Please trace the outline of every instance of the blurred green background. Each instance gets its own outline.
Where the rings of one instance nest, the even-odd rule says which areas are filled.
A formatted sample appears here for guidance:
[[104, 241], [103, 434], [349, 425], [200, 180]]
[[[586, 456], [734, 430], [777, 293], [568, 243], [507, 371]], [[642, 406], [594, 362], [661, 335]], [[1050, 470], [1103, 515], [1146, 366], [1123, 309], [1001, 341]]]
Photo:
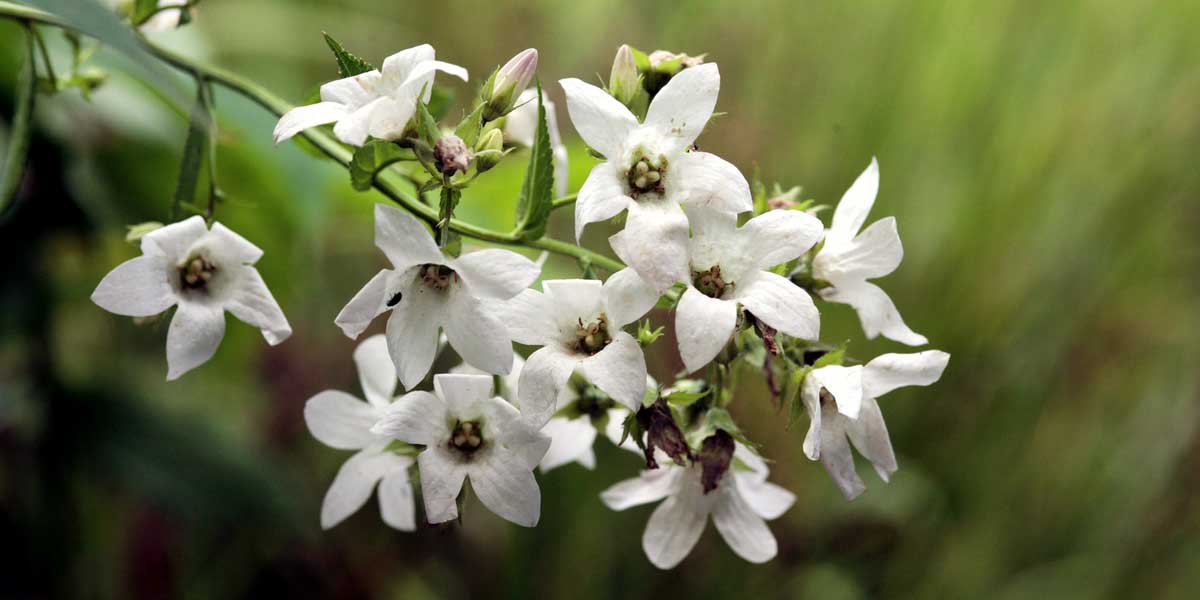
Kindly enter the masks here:
[[[383, 196], [352, 191], [345, 171], [290, 144], [271, 145], [272, 115], [219, 88], [221, 183], [229, 197], [216, 216], [266, 250], [260, 268], [296, 331], [285, 344], [271, 349], [251, 327], [232, 321], [216, 358], [172, 385], [165, 382], [165, 322], [140, 326], [94, 307], [88, 296], [103, 274], [138, 251], [123, 241], [124, 224], [166, 219], [187, 124], [149, 89], [118, 71], [88, 104], [73, 91], [39, 99], [31, 166], [17, 211], [0, 231], [0, 597], [18, 597], [442, 597], [1057, 598], [1196, 598], [1200, 586], [1200, 405], [1198, 401], [1200, 122], [1200, 3], [1192, 1], [757, 2], [382, 2], [375, 0], [204, 0], [192, 27], [155, 35], [154, 40], [244, 75], [296, 103], [336, 73], [321, 30], [375, 63], [394, 51], [426, 41], [481, 82], [492, 68], [526, 46], [541, 50], [540, 74], [552, 99], [562, 101], [558, 78], [606, 76], [618, 44], [708, 54], [724, 75], [717, 119], [699, 144], [769, 182], [806, 186], [804, 195], [832, 205], [874, 154], [881, 161], [882, 190], [870, 220], [896, 215], [908, 255], [898, 272], [882, 281], [910, 325], [954, 357], [941, 383], [890, 393], [882, 402], [901, 466], [890, 486], [859, 464], [869, 491], [851, 504], [842, 499], [820, 465], [803, 459], [800, 430], [784, 431], [760, 380], [744, 377], [734, 414], [774, 461], [772, 477], [800, 499], [773, 527], [780, 555], [762, 567], [742, 562], [710, 528], [687, 560], [673, 572], [657, 572], [640, 552], [640, 536], [651, 507], [610, 513], [596, 495], [637, 470], [638, 460], [600, 441], [597, 471], [567, 465], [542, 477], [542, 525], [526, 531], [469, 504], [463, 524], [398, 533], [382, 525], [375, 501], [328, 533], [317, 526], [321, 497], [346, 454], [320, 445], [304, 430], [302, 403], [323, 388], [360, 394], [350, 358], [353, 345], [332, 323], [333, 315], [386, 260], [372, 245], [372, 205]], [[483, 177], [462, 202], [460, 217], [507, 230], [523, 168], [519, 158]], [[867, 357], [907, 349], [885, 340], [866, 341], [847, 306], [821, 306], [826, 340], [852, 339], [851, 354]], [[21, 39], [17, 25], [1, 22], [0, 109], [7, 124]], [[572, 191], [593, 163], [559, 113], [571, 150]], [[679, 366], [670, 345], [660, 344], [651, 371], [663, 381]], [[575, 276], [575, 264], [552, 258], [546, 276]], [[571, 215], [557, 214], [550, 235], [570, 238]], [[439, 78], [458, 91], [457, 117], [474, 87]], [[590, 247], [608, 252], [601, 226], [585, 237]], [[60, 34], [46, 30], [57, 58], [69, 60]]]

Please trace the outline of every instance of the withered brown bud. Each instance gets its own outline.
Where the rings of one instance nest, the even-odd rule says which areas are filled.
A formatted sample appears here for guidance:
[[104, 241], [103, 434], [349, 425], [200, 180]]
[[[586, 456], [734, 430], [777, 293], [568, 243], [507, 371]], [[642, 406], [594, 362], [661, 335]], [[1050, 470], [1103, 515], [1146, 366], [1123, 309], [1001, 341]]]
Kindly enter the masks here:
[[439, 172], [452, 176], [455, 172], [466, 171], [473, 157], [472, 153], [463, 140], [456, 135], [447, 135], [436, 142], [434, 149], [435, 166]]
[[717, 429], [715, 433], [704, 439], [699, 455], [699, 460], [702, 466], [702, 483], [704, 494], [716, 489], [721, 479], [730, 466], [735, 449], [734, 441], [731, 435], [722, 429]]
[[644, 451], [648, 469], [657, 469], [658, 465], [654, 457], [654, 448], [661, 448], [677, 465], [686, 466], [685, 458], [690, 460], [694, 458], [682, 432], [675, 422], [666, 401], [660, 397], [653, 405], [639, 410], [637, 417], [640, 426], [646, 433], [646, 439]]

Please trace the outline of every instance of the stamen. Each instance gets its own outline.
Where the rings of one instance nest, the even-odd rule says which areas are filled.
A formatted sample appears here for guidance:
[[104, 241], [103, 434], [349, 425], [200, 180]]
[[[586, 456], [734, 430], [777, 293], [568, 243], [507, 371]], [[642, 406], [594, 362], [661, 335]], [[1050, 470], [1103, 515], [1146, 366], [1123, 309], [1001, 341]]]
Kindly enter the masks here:
[[428, 288], [441, 291], [448, 288], [452, 280], [457, 281], [458, 277], [457, 273], [449, 267], [444, 265], [430, 264], [425, 264], [420, 267], [419, 274], [423, 285]]
[[656, 160], [644, 153], [625, 173], [630, 190], [630, 195], [636, 199], [641, 193], [656, 193], [661, 194], [666, 192], [662, 183], [667, 167], [667, 160], [665, 156], [659, 155]]
[[455, 425], [450, 438], [450, 447], [464, 453], [469, 454], [473, 453], [483, 447], [484, 441], [480, 424], [476, 421], [459, 421]]
[[191, 289], [196, 290], [204, 288], [212, 278], [217, 268], [203, 256], [197, 256], [192, 258], [179, 268], [181, 286], [186, 289]]
[[704, 295], [713, 298], [721, 298], [726, 288], [732, 288], [735, 284], [731, 281], [725, 281], [721, 275], [721, 270], [719, 265], [715, 265], [706, 271], [699, 271], [693, 272], [693, 286]]
[[607, 316], [601, 313], [595, 322], [585, 325], [580, 318], [577, 325], [576, 334], [577, 339], [574, 345], [574, 349], [579, 352], [591, 355], [603, 350], [611, 341], [607, 327]]

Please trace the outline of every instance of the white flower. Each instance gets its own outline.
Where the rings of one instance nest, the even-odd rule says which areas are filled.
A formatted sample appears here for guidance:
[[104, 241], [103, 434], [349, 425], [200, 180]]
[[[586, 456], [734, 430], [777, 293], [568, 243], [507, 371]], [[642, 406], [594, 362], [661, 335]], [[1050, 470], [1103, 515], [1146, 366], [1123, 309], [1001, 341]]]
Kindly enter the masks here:
[[369, 136], [384, 140], [396, 140], [401, 138], [409, 121], [415, 113], [419, 94], [424, 93], [419, 101], [428, 102], [432, 90], [435, 71], [442, 71], [466, 81], [468, 77], [467, 71], [459, 66], [435, 60], [435, 52], [432, 46], [425, 44], [401, 51], [385, 59], [381, 70], [374, 70], [321, 85], [319, 103], [294, 108], [281, 118], [273, 132], [276, 144], [290, 138], [303, 129], [335, 122], [334, 133], [339, 140], [352, 146], [361, 146]]
[[850, 443], [872, 463], [880, 478], [887, 482], [898, 467], [884, 421], [876, 399], [894, 389], [906, 386], [926, 386], [938, 380], [948, 363], [949, 354], [935, 350], [911, 354], [884, 354], [866, 364], [847, 367], [834, 365], [815, 369], [808, 373], [802, 385], [801, 398], [812, 421], [802, 447], [811, 460], [821, 460], [841, 492], [849, 499], [857, 497], [866, 489], [855, 469]]
[[698, 463], [682, 468], [664, 460], [658, 469], [642, 471], [639, 477], [619, 482], [601, 493], [601, 500], [613, 511], [666, 499], [652, 512], [642, 539], [642, 546], [649, 560], [659, 569], [671, 569], [688, 555], [702, 534], [710, 514], [719, 533], [734, 552], [745, 560], [756, 563], [766, 562], [777, 554], [777, 542], [764, 521], [778, 518], [794, 503], [795, 497], [791, 492], [767, 481], [768, 469], [762, 460], [739, 444], [734, 453], [735, 460], [712, 491], [705, 493], [701, 482], [702, 466]]
[[[819, 338], [819, 314], [809, 294], [786, 278], [768, 271], [771, 267], [795, 259], [811, 248], [821, 235], [822, 227], [816, 218], [800, 211], [771, 211], [753, 218], [739, 229], [736, 215], [698, 207], [687, 209], [693, 232], [685, 252], [673, 270], [687, 273], [687, 287], [676, 308], [675, 330], [683, 363], [689, 372], [696, 371], [716, 357], [735, 331], [739, 304], [764, 323], [789, 336], [812, 340]], [[627, 230], [611, 236], [610, 242], [621, 259], [629, 259], [631, 236]], [[653, 287], [648, 281], [642, 286]]]
[[550, 440], [524, 424], [517, 410], [501, 398], [491, 396], [492, 380], [491, 376], [440, 374], [434, 377], [434, 393], [415, 391], [405, 395], [387, 409], [387, 414], [371, 430], [377, 433], [389, 435], [406, 442], [426, 446], [417, 458], [427, 518], [430, 523], [440, 523], [458, 518], [456, 500], [465, 479], [469, 478], [475, 494], [488, 509], [511, 522], [528, 527], [536, 526], [540, 515], [540, 492], [532, 471], [545, 453]]
[[871, 164], [856, 180], [840, 200], [825, 238], [824, 245], [813, 260], [812, 269], [814, 278], [827, 282], [832, 286], [820, 290], [820, 294], [826, 301], [849, 304], [857, 311], [868, 340], [880, 334], [890, 339], [912, 346], [927, 344], [927, 339], [911, 330], [903, 321], [894, 304], [884, 291], [866, 280], [882, 277], [893, 272], [902, 261], [903, 251], [894, 216], [877, 221], [859, 233], [875, 200], [879, 184], [879, 173], [877, 161], [873, 158]]
[[387, 450], [392, 438], [371, 433], [372, 426], [383, 417], [385, 408], [392, 402], [396, 384], [395, 370], [390, 360], [384, 336], [376, 335], [365, 339], [356, 349], [353, 356], [367, 403], [341, 391], [326, 390], [310, 398], [305, 405], [304, 416], [309, 430], [315, 438], [331, 448], [359, 450], [341, 466], [324, 499], [321, 512], [322, 529], [332, 528], [364, 505], [378, 484], [380, 509], [384, 521], [390, 526], [403, 531], [415, 531], [415, 504], [407, 470], [415, 460]]
[[457, 258], [445, 256], [422, 224], [409, 214], [387, 205], [375, 205], [375, 243], [387, 256], [394, 268], [381, 270], [353, 297], [334, 320], [347, 336], [355, 338], [380, 314], [392, 310], [387, 326], [388, 347], [401, 381], [406, 388], [414, 388], [427, 374], [437, 353], [439, 327], [444, 331], [449, 343], [465, 361], [489, 373], [508, 374], [513, 358], [511, 339], [503, 322], [494, 315], [491, 305], [513, 297], [536, 280], [541, 267], [518, 254], [500, 249], [488, 249], [467, 253]]
[[591, 383], [628, 409], [635, 410], [641, 405], [645, 389], [646, 373], [645, 359], [638, 341], [620, 328], [645, 314], [657, 300], [657, 293], [638, 285], [637, 275], [626, 269], [611, 276], [605, 284], [594, 280], [555, 280], [543, 282], [544, 294], [528, 288], [498, 309], [514, 341], [524, 344], [542, 346], [526, 360], [519, 382], [521, 410], [533, 427], [542, 427], [554, 412], [558, 395], [576, 368]]
[[[503, 137], [507, 143], [528, 147], [532, 147], [536, 133], [538, 113], [537, 104], [537, 94], [535, 90], [526, 90], [520, 96], [515, 107], [505, 118]], [[543, 97], [543, 103], [546, 113], [548, 134], [551, 144], [554, 166], [555, 191], [557, 196], [565, 196], [567, 189], [569, 172], [567, 150], [561, 139], [557, 123], [555, 104]]]
[[712, 116], [721, 82], [716, 64], [706, 64], [682, 70], [656, 94], [641, 125], [626, 107], [603, 90], [574, 78], [562, 80], [572, 121], [586, 143], [608, 159], [594, 167], [579, 192], [575, 215], [577, 240], [586, 224], [606, 220], [627, 209], [628, 262], [642, 277], [663, 291], [685, 275], [670, 270], [687, 251], [688, 222], [679, 205], [700, 205], [734, 214], [752, 209], [749, 184], [736, 167], [712, 154], [688, 150]]
[[291, 327], [257, 270], [252, 266], [263, 255], [262, 250], [216, 221], [208, 230], [202, 217], [195, 217], [157, 229], [141, 238], [142, 256], [124, 262], [106, 275], [91, 296], [92, 301], [109, 312], [132, 317], [145, 317], [159, 314], [173, 306], [178, 306], [169, 328], [167, 338], [168, 380], [173, 380], [211, 359], [225, 333], [225, 311], [261, 330], [269, 345], [277, 345], [291, 335]]

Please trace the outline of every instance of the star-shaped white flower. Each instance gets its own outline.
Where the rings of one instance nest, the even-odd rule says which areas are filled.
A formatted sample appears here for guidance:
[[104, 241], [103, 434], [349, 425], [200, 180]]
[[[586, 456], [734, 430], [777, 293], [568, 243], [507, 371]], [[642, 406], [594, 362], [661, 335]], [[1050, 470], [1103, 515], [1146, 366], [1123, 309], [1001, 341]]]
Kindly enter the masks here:
[[469, 75], [463, 67], [433, 59], [436, 53], [431, 45], [425, 44], [394, 53], [385, 60], [381, 70], [374, 70], [321, 85], [319, 103], [294, 108], [281, 118], [274, 131], [275, 142], [279, 143], [308, 128], [335, 122], [334, 133], [339, 140], [352, 146], [361, 146], [369, 136], [384, 140], [397, 140], [402, 136], [409, 121], [415, 113], [419, 95], [424, 92], [419, 101], [428, 103], [432, 90], [435, 71], [442, 71], [466, 81]]
[[899, 265], [904, 255], [894, 216], [877, 221], [859, 233], [875, 200], [879, 184], [879, 171], [877, 161], [873, 160], [842, 197], [836, 209], [823, 246], [812, 261], [813, 278], [831, 284], [819, 292], [826, 301], [849, 304], [856, 310], [867, 338], [872, 339], [880, 334], [890, 339], [912, 346], [926, 345], [927, 339], [911, 330], [904, 322], [892, 301], [882, 289], [867, 280], [891, 274]]
[[544, 293], [528, 288], [498, 309], [514, 341], [524, 344], [542, 346], [526, 360], [519, 382], [521, 409], [531, 425], [539, 428], [547, 422], [554, 412], [558, 395], [576, 368], [591, 383], [630, 410], [636, 410], [641, 404], [645, 390], [646, 372], [645, 358], [638, 342], [620, 328], [642, 316], [652, 307], [658, 296], [652, 289], [642, 289], [636, 275], [626, 269], [611, 276], [605, 284], [595, 280], [555, 280], [543, 282]]
[[411, 215], [390, 206], [376, 204], [376, 246], [386, 254], [393, 268], [382, 270], [367, 283], [336, 317], [335, 322], [348, 337], [355, 338], [380, 314], [392, 310], [387, 327], [388, 347], [401, 381], [406, 388], [412, 389], [427, 375], [437, 353], [439, 327], [444, 331], [449, 343], [465, 361], [489, 373], [508, 374], [512, 366], [513, 354], [510, 337], [504, 323], [494, 314], [493, 305], [513, 297], [536, 280], [541, 267], [521, 255], [503, 249], [484, 249], [453, 258], [443, 254], [426, 228]]
[[566, 93], [568, 110], [574, 125], [587, 144], [608, 159], [594, 167], [580, 190], [576, 202], [575, 223], [577, 240], [586, 224], [606, 220], [628, 209], [625, 231], [629, 233], [628, 264], [659, 289], [664, 291], [684, 275], [670, 270], [687, 251], [688, 222], [679, 205], [703, 206], [734, 214], [753, 208], [748, 182], [735, 166], [712, 154], [689, 150], [713, 113], [721, 81], [716, 64], [709, 63], [682, 70], [661, 89], [650, 104], [644, 123], [639, 124], [635, 116], [622, 104], [603, 90], [574, 78], [559, 81]]
[[876, 399], [894, 389], [907, 386], [925, 386], [938, 381], [951, 356], [943, 351], [931, 350], [912, 354], [887, 354], [879, 356], [865, 365], [845, 366], [832, 365], [815, 369], [807, 374], [801, 387], [801, 397], [811, 421], [803, 446], [805, 454], [812, 460], [820, 460], [846, 498], [852, 500], [866, 489], [856, 471], [850, 443], [872, 463], [880, 478], [886, 482], [897, 469], [896, 460], [882, 415]]
[[385, 523], [394, 528], [405, 531], [415, 531], [415, 503], [407, 469], [414, 464], [414, 458], [397, 454], [386, 449], [393, 439], [370, 432], [373, 425], [385, 416], [385, 408], [392, 402], [397, 380], [383, 335], [375, 335], [364, 340], [355, 350], [353, 355], [367, 403], [342, 391], [326, 390], [310, 398], [305, 405], [304, 416], [309, 430], [316, 439], [334, 449], [359, 450], [341, 466], [324, 499], [320, 516], [322, 529], [332, 528], [362, 507], [367, 501], [378, 483], [381, 514]]
[[291, 327], [254, 265], [262, 255], [262, 250], [221, 224], [214, 222], [210, 231], [199, 215], [184, 221], [165, 226], [147, 234], [141, 240], [142, 256], [124, 262], [106, 275], [91, 296], [92, 301], [109, 312], [132, 317], [154, 316], [178, 305], [167, 335], [168, 380], [173, 380], [211, 359], [225, 334], [225, 310], [241, 320], [260, 329], [269, 344], [277, 345], [291, 335]]
[[660, 468], [642, 471], [639, 477], [619, 482], [601, 493], [601, 500], [613, 511], [667, 499], [652, 512], [643, 535], [642, 546], [651, 563], [661, 569], [672, 569], [689, 554], [702, 534], [710, 515], [719, 533], [733, 551], [745, 560], [756, 563], [766, 562], [777, 554], [776, 539], [764, 521], [780, 517], [795, 502], [795, 496], [785, 489], [767, 481], [768, 470], [763, 460], [738, 444], [734, 453], [735, 460], [712, 491], [705, 493], [702, 484], [702, 466], [698, 463], [684, 468], [668, 461], [660, 461]]
[[458, 517], [456, 501], [465, 479], [469, 478], [475, 494], [488, 509], [511, 522], [528, 527], [536, 526], [540, 515], [540, 492], [532, 471], [546, 452], [550, 440], [526, 425], [517, 409], [501, 398], [491, 396], [492, 380], [491, 376], [440, 374], [434, 377], [434, 393], [415, 391], [405, 395], [387, 409], [387, 414], [371, 430], [406, 442], [426, 446], [417, 458], [427, 518], [430, 523], [450, 521]]
[[[819, 314], [809, 294], [786, 278], [766, 270], [774, 266], [792, 260], [809, 250], [820, 237], [822, 228], [817, 218], [799, 211], [771, 211], [753, 218], [739, 229], [736, 215], [698, 207], [687, 209], [693, 232], [685, 252], [673, 270], [687, 273], [687, 287], [676, 308], [675, 330], [683, 363], [689, 372], [697, 371], [716, 357], [735, 331], [739, 304], [764, 323], [789, 336], [813, 340], [819, 337]], [[629, 260], [631, 237], [627, 230], [611, 236], [610, 242], [619, 257]], [[649, 281], [642, 286], [654, 287]]]
[[[503, 136], [505, 142], [526, 147], [532, 147], [536, 135], [538, 114], [537, 103], [537, 94], [535, 90], [525, 90], [518, 98], [516, 107], [506, 115]], [[546, 113], [548, 134], [551, 144], [554, 166], [554, 177], [557, 196], [564, 196], [567, 191], [569, 171], [567, 150], [561, 139], [557, 121], [555, 104], [543, 97], [543, 103]]]

